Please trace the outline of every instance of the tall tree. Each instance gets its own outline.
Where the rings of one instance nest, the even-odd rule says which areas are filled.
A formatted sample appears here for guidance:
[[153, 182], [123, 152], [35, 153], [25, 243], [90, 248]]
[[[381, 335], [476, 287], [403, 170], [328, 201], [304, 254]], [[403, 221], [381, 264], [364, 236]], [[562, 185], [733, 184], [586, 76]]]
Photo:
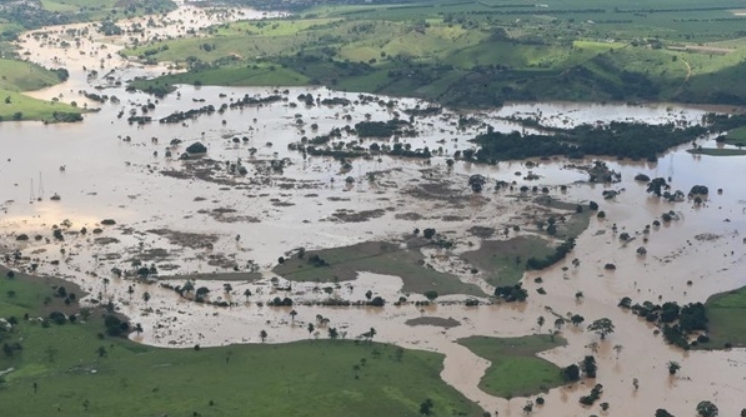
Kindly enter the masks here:
[[615, 328], [611, 320], [607, 318], [603, 318], [596, 320], [588, 326], [588, 330], [594, 331], [603, 341], [607, 335], [613, 333]]

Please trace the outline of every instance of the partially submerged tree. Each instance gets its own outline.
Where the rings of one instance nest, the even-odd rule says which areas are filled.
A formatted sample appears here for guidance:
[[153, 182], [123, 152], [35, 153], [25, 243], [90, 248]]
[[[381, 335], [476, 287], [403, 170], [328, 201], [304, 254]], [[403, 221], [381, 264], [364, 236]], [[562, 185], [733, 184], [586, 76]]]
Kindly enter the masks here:
[[715, 404], [709, 401], [700, 401], [696, 407], [696, 410], [699, 416], [704, 417], [714, 417], [718, 416], [719, 412], [718, 408]]
[[588, 330], [596, 332], [603, 341], [606, 337], [606, 336], [614, 332], [614, 326], [611, 320], [607, 318], [603, 318], [596, 320], [588, 326]]
[[677, 372], [681, 367], [679, 363], [675, 361], [670, 361], [667, 363], [667, 367], [670, 375], [675, 375]]

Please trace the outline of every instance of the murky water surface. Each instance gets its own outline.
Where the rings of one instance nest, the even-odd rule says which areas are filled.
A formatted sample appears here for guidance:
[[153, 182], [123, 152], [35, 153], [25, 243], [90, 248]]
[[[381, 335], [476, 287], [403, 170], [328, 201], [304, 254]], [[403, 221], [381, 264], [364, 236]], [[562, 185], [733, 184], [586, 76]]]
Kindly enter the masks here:
[[[398, 98], [393, 108], [359, 100], [358, 94], [306, 88], [235, 88], [179, 86], [178, 93], [159, 100], [141, 93], [129, 93], [113, 82], [162, 73], [166, 67], [142, 67], [115, 54], [131, 37], [82, 39], [80, 48], [64, 50], [54, 45], [69, 27], [45, 30], [53, 40], [27, 36], [21, 44], [35, 63], [70, 68], [70, 81], [29, 95], [101, 109], [78, 124], [56, 125], [29, 122], [0, 124], [0, 227], [2, 252], [19, 249], [39, 263], [39, 273], [60, 275], [90, 291], [92, 298], [113, 299], [127, 316], [147, 330], [136, 340], [158, 346], [183, 347], [259, 342], [259, 331], [266, 330], [272, 343], [327, 336], [324, 326], [314, 336], [305, 327], [322, 315], [347, 338], [354, 338], [375, 326], [378, 340], [446, 354], [443, 379], [490, 411], [519, 415], [523, 399], [505, 400], [489, 396], [476, 387], [488, 364], [453, 341], [470, 335], [519, 336], [537, 332], [536, 319], [550, 308], [559, 314], [579, 313], [588, 321], [609, 316], [617, 331], [599, 346], [599, 382], [605, 386], [603, 400], [611, 404], [608, 415], [652, 415], [660, 406], [678, 415], [692, 415], [697, 401], [715, 400], [723, 415], [736, 415], [743, 405], [746, 352], [740, 349], [724, 352], [681, 352], [667, 347], [653, 329], [615, 306], [622, 296], [643, 300], [703, 301], [711, 294], [744, 286], [746, 202], [745, 158], [695, 156], [685, 152], [689, 145], [671, 151], [654, 164], [608, 161], [609, 167], [622, 173], [622, 182], [610, 185], [586, 184], [584, 171], [568, 168], [566, 160], [541, 161], [530, 169], [519, 160], [489, 167], [459, 162], [450, 170], [445, 163], [455, 151], [470, 148], [467, 140], [485, 129], [481, 124], [457, 130], [458, 113], [450, 111], [416, 120], [417, 137], [400, 139], [412, 147], [437, 151], [431, 161], [385, 157], [351, 161], [351, 169], [330, 158], [304, 157], [287, 145], [367, 119], [385, 121], [424, 102]], [[422, 310], [411, 304], [383, 308], [295, 306], [298, 316], [292, 320], [287, 309], [259, 305], [277, 296], [290, 296], [297, 302], [319, 301], [329, 297], [313, 283], [293, 283], [290, 294], [277, 290], [287, 284], [281, 279], [273, 285], [271, 269], [278, 257], [295, 248], [319, 249], [367, 241], [396, 239], [415, 228], [433, 227], [456, 241], [456, 247], [428, 260], [436, 269], [451, 272], [491, 293], [492, 288], [455, 258], [481, 242], [465, 231], [475, 225], [501, 230], [520, 221], [528, 203], [505, 190], [469, 197], [467, 176], [478, 173], [495, 180], [550, 187], [551, 194], [572, 202], [598, 200], [608, 219], [593, 220], [572, 254], [582, 262], [576, 269], [568, 261], [524, 279], [531, 296], [525, 306], [495, 305], [464, 307], [463, 296], [441, 297], [441, 303]], [[550, 103], [508, 105], [499, 110], [471, 115], [503, 132], [523, 129], [505, 118], [535, 118], [548, 127], [620, 121], [697, 123], [706, 110], [669, 105], [632, 106]], [[131, 269], [131, 259], [150, 259], [164, 276], [245, 270], [251, 265], [265, 277], [255, 282], [232, 281], [231, 295], [223, 293], [223, 281], [196, 281], [194, 286], [211, 288], [211, 298], [239, 302], [235, 308], [218, 308], [188, 302], [169, 289], [112, 277], [111, 268]], [[129, 125], [129, 112], [152, 102], [156, 107], [147, 113], [156, 120], [177, 111], [234, 102], [247, 95], [261, 97], [280, 93], [286, 100], [168, 124]], [[264, 17], [248, 10], [211, 14], [184, 6], [163, 19], [163, 27], [148, 29], [143, 37], [186, 36], [185, 27], [202, 27], [223, 20]], [[671, 178], [672, 187], [687, 192], [695, 184], [708, 185], [711, 196], [700, 208], [689, 202], [670, 204], [646, 195], [644, 185], [633, 180], [637, 173]], [[402, 296], [402, 279], [361, 271], [356, 281], [341, 284], [332, 295], [351, 300], [364, 300], [368, 289], [392, 302]], [[581, 359], [597, 336], [567, 326], [562, 332], [569, 346], [541, 354], [562, 367]], [[552, 389], [538, 415], [571, 416], [594, 413], [580, 408], [576, 399], [591, 387]], [[642, 243], [623, 246], [611, 226], [634, 235], [670, 209], [681, 219], [652, 231], [644, 258], [634, 252]], [[210, 175], [199, 176], [177, 157], [195, 140], [207, 145]], [[458, 204], [410, 192], [427, 183], [444, 185], [463, 198]], [[449, 329], [404, 325], [407, 320], [423, 316], [457, 319], [462, 325]], [[350, 99], [351, 105], [307, 107], [296, 99], [299, 94]], [[382, 210], [383, 215], [359, 222], [339, 222], [339, 209], [354, 212]], [[88, 229], [87, 235], [67, 235], [63, 244], [46, 240], [55, 224], [70, 230]], [[80, 94], [81, 90], [118, 97], [118, 104], [91, 102]], [[669, 378], [665, 363], [679, 360], [683, 369], [676, 378]], [[239, 163], [247, 169], [246, 175], [228, 175], [225, 163]], [[615, 200], [603, 201], [602, 190], [622, 191]], [[540, 274], [547, 295], [539, 295], [533, 279]], [[272, 171], [269, 163], [285, 159], [284, 170]], [[15, 241], [21, 232], [33, 237], [28, 243]], [[522, 179], [530, 171], [541, 177], [534, 182]], [[610, 261], [618, 267], [613, 274], [602, 269]], [[242, 295], [247, 287], [254, 294], [247, 304]], [[102, 219], [115, 219], [115, 226], [100, 226]], [[624, 346], [618, 359], [611, 346]], [[343, 134], [341, 141], [351, 142], [359, 139]], [[640, 380], [640, 390], [632, 388], [634, 377]], [[717, 146], [713, 141], [701, 140], [702, 146]], [[102, 75], [89, 77], [92, 67]], [[425, 299], [413, 293], [409, 300]]]

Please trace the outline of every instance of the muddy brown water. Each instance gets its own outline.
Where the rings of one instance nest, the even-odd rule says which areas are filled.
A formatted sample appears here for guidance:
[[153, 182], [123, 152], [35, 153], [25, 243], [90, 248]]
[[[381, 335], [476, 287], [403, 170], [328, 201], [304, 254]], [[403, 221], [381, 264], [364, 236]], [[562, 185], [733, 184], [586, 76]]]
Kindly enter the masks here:
[[[448, 170], [445, 160], [483, 127], [456, 131], [457, 112], [417, 120], [418, 138], [404, 139], [415, 147], [445, 150], [430, 162], [389, 158], [353, 161], [351, 170], [343, 173], [339, 162], [324, 158], [307, 158], [288, 150], [288, 144], [313, 134], [309, 126], [316, 122], [321, 133], [365, 119], [388, 120], [397, 112], [422, 102], [403, 98], [393, 111], [372, 104], [310, 108], [289, 106], [300, 93], [355, 100], [358, 95], [319, 88], [291, 88], [287, 101], [202, 117], [181, 124], [133, 126], [115, 116], [156, 99], [112, 86], [98, 92], [119, 97], [120, 104], [87, 102], [77, 91], [108, 84], [100, 78], [87, 78], [81, 66], [97, 66], [102, 54], [112, 52], [114, 58], [105, 60], [105, 70], [124, 80], [166, 72], [164, 67], [146, 68], [119, 58], [115, 53], [128, 39], [95, 37], [81, 46], [86, 55], [50, 47], [27, 37], [20, 46], [31, 53], [28, 59], [48, 66], [66, 65], [72, 73], [69, 82], [29, 95], [102, 107], [79, 124], [61, 125], [21, 122], [0, 123], [0, 146], [5, 150], [0, 166], [0, 247], [4, 253], [17, 248], [40, 259], [40, 270], [78, 284], [93, 297], [114, 298], [123, 313], [146, 329], [139, 342], [168, 347], [214, 346], [235, 343], [259, 343], [259, 331], [266, 330], [271, 344], [311, 338], [304, 326], [320, 315], [347, 338], [355, 338], [375, 326], [379, 341], [446, 354], [442, 378], [472, 400], [501, 415], [520, 415], [525, 399], [498, 399], [479, 390], [478, 383], [488, 363], [453, 341], [473, 335], [518, 336], [537, 333], [536, 320], [539, 315], [578, 313], [590, 320], [608, 316], [616, 325], [616, 332], [599, 345], [599, 382], [605, 386], [602, 401], [610, 402], [609, 416], [650, 415], [659, 407], [678, 415], [693, 415], [697, 401], [714, 400], [723, 415], [738, 415], [746, 387], [745, 350], [682, 352], [665, 345], [649, 326], [615, 306], [624, 295], [636, 300], [704, 301], [711, 294], [744, 286], [746, 182], [742, 180], [744, 158], [695, 156], [685, 152], [689, 145], [668, 152], [655, 164], [608, 160], [610, 167], [623, 173], [621, 184], [582, 184], [587, 176], [559, 159], [528, 168], [519, 160], [488, 167], [460, 162]], [[576, 269], [566, 260], [547, 270], [527, 274], [524, 281], [530, 293], [527, 304], [465, 307], [462, 296], [441, 297], [438, 304], [422, 309], [411, 304], [381, 308], [298, 305], [294, 323], [287, 309], [259, 305], [279, 295], [310, 303], [330, 297], [315, 283], [293, 283], [291, 292], [280, 291], [289, 284], [270, 273], [279, 256], [297, 247], [316, 249], [398, 238], [414, 229], [432, 227], [457, 242], [452, 251], [422, 249], [431, 266], [492, 292], [481, 275], [471, 275], [459, 255], [479, 247], [481, 238], [468, 231], [474, 226], [501, 231], [526, 207], [526, 201], [502, 192], [472, 196], [466, 185], [468, 176], [477, 173], [497, 180], [550, 187], [552, 195], [570, 202], [596, 200], [608, 216], [605, 220], [592, 219], [572, 255], [582, 262]], [[560, 126], [620, 120], [697, 122], [705, 110], [663, 104], [646, 106], [518, 103], [475, 115], [500, 130], [522, 129], [500, 119], [509, 116], [538, 118], [545, 125]], [[184, 300], [170, 290], [138, 282], [131, 298], [126, 289], [133, 281], [114, 278], [104, 290], [102, 278], [114, 267], [132, 268], [121, 259], [151, 253], [171, 253], [173, 259], [162, 260], [170, 275], [226, 273], [226, 262], [257, 271], [264, 278], [243, 282], [231, 280], [232, 294], [223, 294], [224, 281], [195, 279], [195, 287], [209, 287], [211, 301], [229, 300], [239, 305], [223, 309]], [[162, 175], [162, 171], [186, 172], [182, 161], [164, 156], [167, 146], [176, 156], [195, 140], [208, 146], [208, 157], [218, 162], [242, 160], [250, 173], [230, 184]], [[180, 86], [179, 92], [157, 101], [154, 118], [207, 104], [229, 103], [247, 94], [268, 96], [273, 89]], [[670, 204], [649, 196], [633, 178], [637, 173], [672, 178], [673, 188], [687, 192], [694, 184], [708, 185], [711, 194], [701, 208], [689, 202]], [[361, 271], [353, 282], [340, 283], [331, 296], [362, 301], [368, 289], [390, 301], [402, 296], [402, 278]], [[536, 415], [571, 416], [602, 413], [597, 408], [583, 409], [576, 400], [590, 390], [591, 380], [584, 385], [551, 390]], [[540, 355], [563, 367], [589, 354], [595, 335], [567, 326], [560, 331], [569, 344]], [[643, 236], [625, 247], [618, 240], [619, 232], [634, 234], [671, 209], [681, 218], [652, 231], [644, 258], [634, 253]], [[66, 235], [64, 243], [40, 241], [16, 242], [17, 233], [51, 237], [51, 226], [70, 221], [72, 230], [102, 228], [102, 234]], [[182, 6], [169, 18], [205, 26], [219, 19]], [[459, 321], [458, 327], [410, 326], [406, 322], [424, 317]], [[281, 174], [269, 173], [251, 160], [289, 159]], [[343, 209], [345, 213], [384, 212], [355, 222], [328, 220]], [[432, 189], [449, 183], [446, 199], [421, 198], [415, 190]], [[669, 378], [665, 363], [673, 359], [683, 366], [676, 378]], [[183, 25], [174, 24], [147, 34], [178, 35]], [[602, 190], [624, 190], [613, 201], [604, 201]], [[545, 295], [536, 294], [535, 277], [542, 276]], [[186, 246], [168, 236], [191, 236]], [[116, 219], [117, 226], [100, 226], [104, 218]], [[535, 181], [522, 180], [529, 170], [540, 177]], [[233, 136], [250, 138], [248, 143], [233, 144]], [[367, 172], [383, 173], [374, 181], [367, 180]], [[611, 261], [618, 268], [611, 273], [602, 267]], [[177, 138], [184, 143], [170, 149], [169, 140]], [[305, 126], [298, 128], [295, 115], [300, 113]], [[707, 232], [718, 239], [696, 239]], [[254, 294], [245, 304], [244, 289]], [[141, 297], [146, 290], [152, 297], [147, 303]], [[618, 358], [612, 347], [624, 346]], [[235, 214], [238, 221], [220, 221]], [[409, 300], [425, 300], [415, 293]], [[158, 235], [151, 230], [173, 231]], [[570, 185], [564, 194], [558, 186]]]

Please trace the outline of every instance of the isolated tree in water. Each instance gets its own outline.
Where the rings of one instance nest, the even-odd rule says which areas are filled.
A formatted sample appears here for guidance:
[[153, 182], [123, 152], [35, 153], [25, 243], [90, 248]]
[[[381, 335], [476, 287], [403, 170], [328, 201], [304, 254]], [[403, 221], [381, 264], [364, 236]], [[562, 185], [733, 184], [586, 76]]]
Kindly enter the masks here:
[[655, 195], [659, 197], [662, 196], [663, 191], [671, 188], [667, 183], [665, 179], [661, 177], [652, 180], [647, 186], [647, 192]]
[[578, 326], [583, 323], [584, 319], [585, 318], [577, 314], [576, 314], [572, 316], [570, 320], [573, 325]]
[[667, 367], [670, 375], [675, 375], [681, 367], [679, 363], [675, 361], [671, 361], [667, 363]]
[[662, 409], [657, 409], [655, 413], [655, 417], [676, 417], [667, 411], [668, 410]]
[[268, 336], [267, 332], [264, 330], [263, 329], [260, 333], [260, 337], [263, 343], [264, 342]]
[[701, 401], [696, 408], [698, 415], [702, 417], [715, 417], [719, 415], [719, 411], [716, 405], [709, 401]]
[[597, 320], [596, 320], [588, 326], [588, 330], [594, 331], [599, 335], [602, 340], [604, 340], [608, 334], [614, 333], [614, 326], [611, 320], [607, 318], [602, 318]]

